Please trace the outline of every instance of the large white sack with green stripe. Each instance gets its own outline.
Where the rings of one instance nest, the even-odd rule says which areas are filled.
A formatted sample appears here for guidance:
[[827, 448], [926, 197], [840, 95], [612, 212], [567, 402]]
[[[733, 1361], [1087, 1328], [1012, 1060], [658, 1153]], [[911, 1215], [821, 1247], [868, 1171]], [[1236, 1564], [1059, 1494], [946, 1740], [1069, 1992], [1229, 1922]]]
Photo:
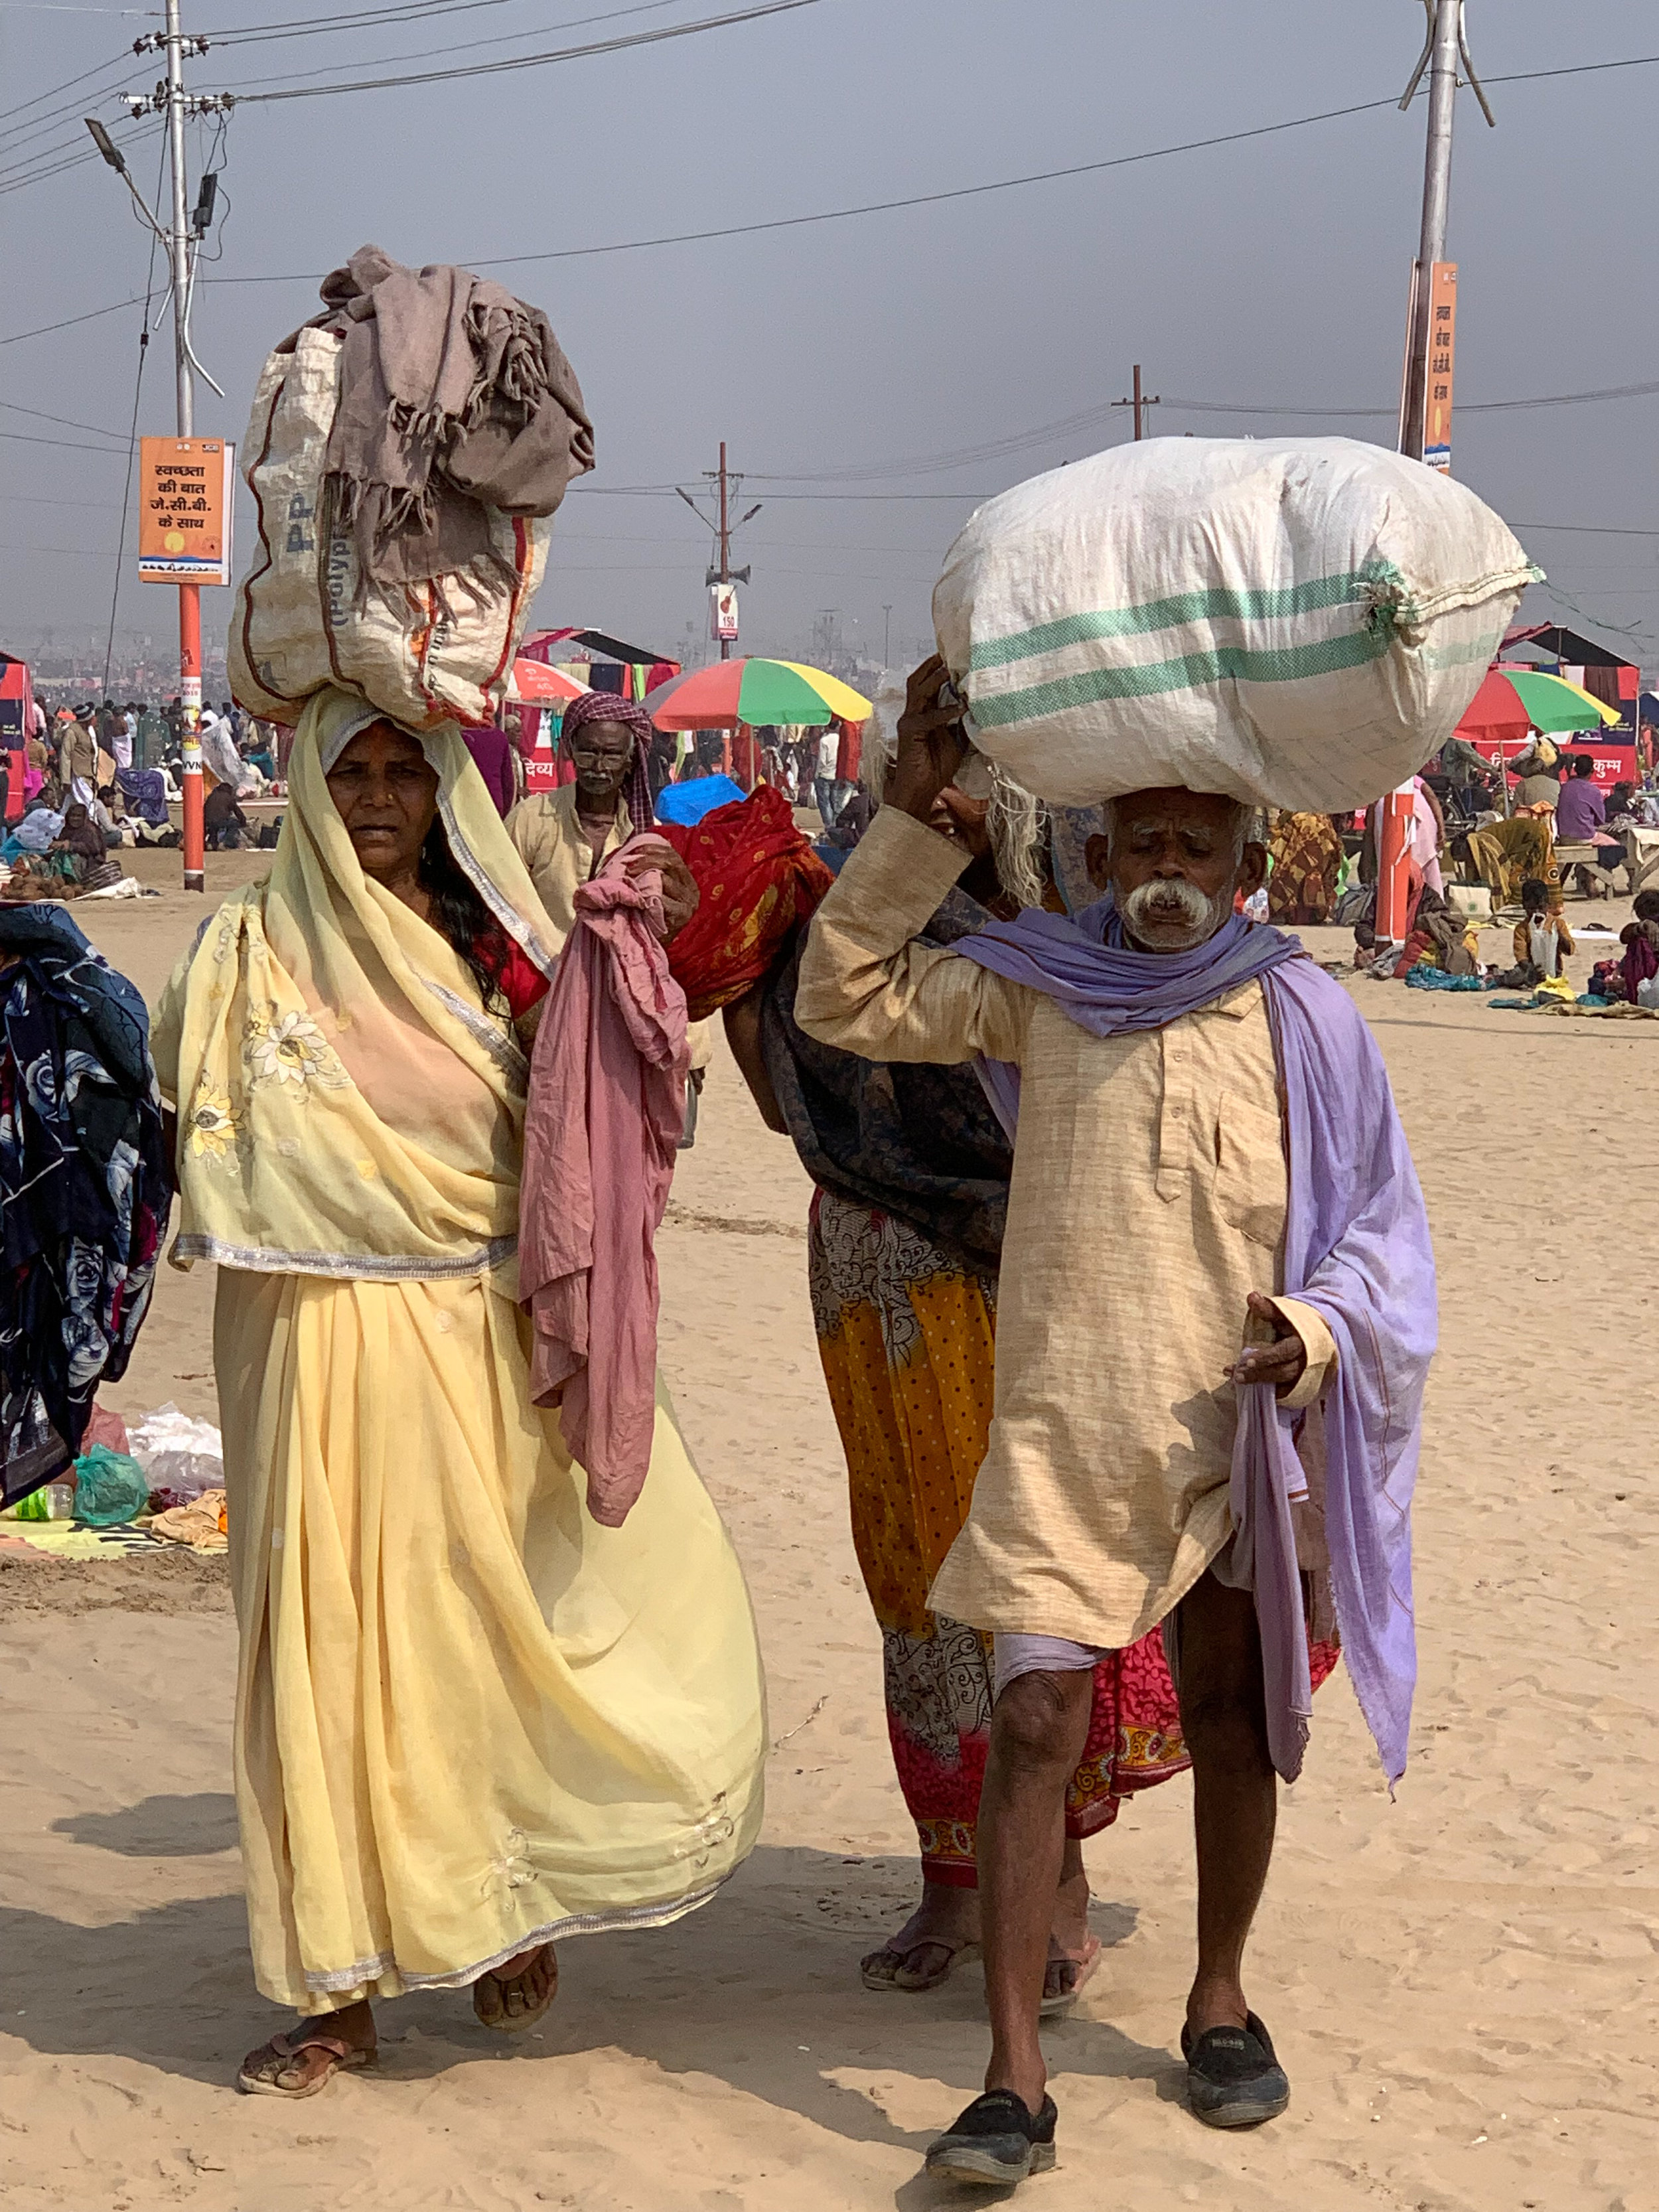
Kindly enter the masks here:
[[1364, 805], [1419, 769], [1451, 734], [1480, 685], [1525, 584], [1540, 576], [1503, 520], [1463, 486], [1413, 460], [1348, 439], [1241, 441], [1164, 438], [1121, 447], [1018, 486], [979, 507], [951, 547], [933, 598], [939, 648], [969, 704], [973, 742], [1024, 787], [1054, 804], [1085, 805], [1149, 787], [1184, 786], [1261, 805], [1323, 811]]

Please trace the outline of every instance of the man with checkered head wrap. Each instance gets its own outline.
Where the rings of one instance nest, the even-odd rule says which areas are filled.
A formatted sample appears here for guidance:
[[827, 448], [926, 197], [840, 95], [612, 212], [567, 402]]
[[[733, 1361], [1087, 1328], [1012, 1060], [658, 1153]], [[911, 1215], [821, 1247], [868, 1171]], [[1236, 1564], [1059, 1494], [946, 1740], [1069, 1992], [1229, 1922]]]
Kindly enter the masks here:
[[562, 945], [574, 926], [575, 891], [627, 838], [653, 825], [647, 764], [654, 727], [643, 704], [596, 690], [582, 695], [564, 710], [560, 750], [575, 767], [575, 780], [555, 791], [531, 793], [508, 817], [509, 836], [528, 869]]

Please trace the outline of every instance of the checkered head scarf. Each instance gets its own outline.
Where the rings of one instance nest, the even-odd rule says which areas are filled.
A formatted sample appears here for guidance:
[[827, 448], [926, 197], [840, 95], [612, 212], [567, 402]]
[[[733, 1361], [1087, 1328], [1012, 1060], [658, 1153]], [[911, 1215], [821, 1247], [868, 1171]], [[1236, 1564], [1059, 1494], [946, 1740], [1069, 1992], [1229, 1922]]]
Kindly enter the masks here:
[[618, 723], [631, 732], [635, 742], [624, 792], [635, 833], [653, 829], [654, 819], [647, 762], [656, 728], [644, 704], [596, 690], [581, 695], [563, 710], [560, 744], [568, 752], [577, 732], [589, 723], [601, 721]]

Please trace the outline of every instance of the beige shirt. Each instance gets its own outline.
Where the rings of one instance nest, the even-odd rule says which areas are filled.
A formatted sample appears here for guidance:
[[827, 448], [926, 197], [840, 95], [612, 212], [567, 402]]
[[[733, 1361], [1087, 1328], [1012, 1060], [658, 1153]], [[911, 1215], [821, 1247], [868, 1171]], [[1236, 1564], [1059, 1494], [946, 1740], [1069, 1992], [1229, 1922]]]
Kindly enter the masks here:
[[[958, 1062], [981, 1053], [1019, 1066], [1023, 1088], [1000, 1286], [994, 1421], [969, 1514], [929, 1594], [935, 1610], [982, 1628], [1121, 1647], [1162, 1620], [1227, 1542], [1235, 1398], [1224, 1371], [1239, 1352], [1249, 1291], [1278, 1291], [1288, 1188], [1276, 1067], [1264, 995], [1255, 981], [1164, 1029], [1099, 1039], [1067, 1018], [1052, 999], [951, 953], [911, 944], [961, 871], [961, 851], [907, 815], [884, 809], [817, 912], [802, 966], [794, 1012], [808, 1035], [876, 1060]], [[1279, 1301], [1306, 1346], [1309, 1369], [1286, 1402], [1311, 1403], [1332, 1373], [1336, 1347], [1321, 1316], [1298, 1301]]]
[[[554, 792], [529, 794], [506, 817], [509, 836], [528, 870], [554, 929], [555, 949], [561, 951], [574, 927], [574, 896], [578, 890], [635, 831], [625, 799], [619, 801], [616, 819], [606, 833], [602, 852], [596, 857], [576, 813], [576, 787], [573, 783]], [[689, 1025], [690, 1066], [694, 1073], [707, 1068], [713, 1058], [714, 1025], [712, 1018]]]
[[574, 926], [574, 892], [595, 873], [599, 865], [632, 834], [633, 825], [625, 801], [619, 801], [615, 820], [607, 830], [602, 851], [596, 858], [576, 813], [577, 787], [573, 783], [556, 791], [527, 795], [506, 818], [509, 836], [526, 866], [554, 928], [556, 949], [562, 950]]

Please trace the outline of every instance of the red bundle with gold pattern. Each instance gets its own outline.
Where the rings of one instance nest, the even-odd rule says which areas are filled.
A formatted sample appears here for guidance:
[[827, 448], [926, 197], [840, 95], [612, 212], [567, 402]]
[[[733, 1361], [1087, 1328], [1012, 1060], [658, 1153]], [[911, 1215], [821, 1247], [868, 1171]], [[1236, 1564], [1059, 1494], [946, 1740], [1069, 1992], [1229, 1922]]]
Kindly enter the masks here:
[[696, 915], [667, 946], [671, 972], [685, 992], [690, 1018], [700, 1020], [742, 995], [767, 976], [789, 933], [814, 911], [833, 878], [794, 823], [792, 809], [780, 791], [763, 784], [747, 799], [715, 809], [693, 827], [659, 823], [653, 832], [671, 844], [689, 866], [697, 883], [701, 900]]

